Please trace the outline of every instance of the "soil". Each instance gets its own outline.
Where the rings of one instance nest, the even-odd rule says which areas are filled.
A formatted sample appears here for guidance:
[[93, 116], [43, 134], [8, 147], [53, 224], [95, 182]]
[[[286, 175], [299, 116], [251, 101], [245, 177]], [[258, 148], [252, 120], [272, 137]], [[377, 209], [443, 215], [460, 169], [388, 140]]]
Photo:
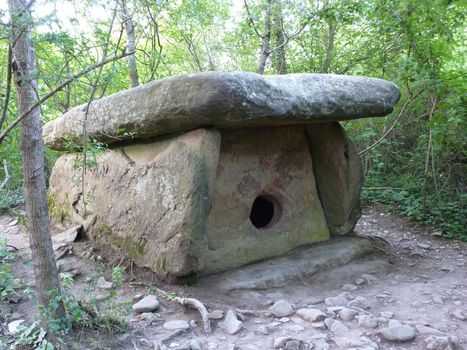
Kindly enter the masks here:
[[[71, 293], [77, 297], [94, 297], [101, 309], [115, 306], [120, 301], [129, 301], [127, 305], [133, 304], [135, 295], [155, 294], [162, 305], [151, 321], [137, 314], [119, 315], [128, 322], [128, 330], [122, 334], [102, 330], [77, 329], [66, 342], [74, 349], [191, 349], [196, 349], [196, 343], [203, 349], [246, 349], [251, 350], [274, 349], [274, 341], [283, 336], [298, 340], [287, 343], [288, 349], [360, 349], [426, 349], [425, 339], [432, 334], [450, 337], [451, 348], [467, 350], [467, 292], [466, 243], [441, 237], [435, 229], [416, 225], [379, 206], [366, 207], [355, 231], [357, 236], [369, 237], [376, 248], [375, 252], [356, 259], [344, 265], [332, 268], [304, 278], [292, 279], [282, 287], [223, 290], [217, 280], [233, 279], [238, 270], [200, 279], [196, 284], [189, 286], [177, 286], [163, 283], [148, 271], [137, 268], [131, 262], [116, 256], [106, 247], [92, 246], [90, 241], [79, 240], [71, 244], [72, 253], [60, 259], [81, 273], [76, 278]], [[34, 299], [21, 292], [27, 288], [34, 290], [34, 279], [27, 236], [24, 227], [16, 223], [14, 215], [4, 214], [0, 216], [0, 238], [6, 238], [12, 250], [16, 251], [17, 257], [13, 262], [12, 272], [20, 279], [22, 287], [18, 290], [22, 298], [18, 303], [0, 303], [0, 338], [6, 346], [14, 340], [7, 327], [12, 318], [23, 318], [29, 324], [38, 319]], [[267, 309], [276, 301], [285, 300], [297, 308], [316, 307], [333, 318], [339, 308], [328, 308], [323, 299], [340, 295], [350, 300], [361, 296], [368, 305], [356, 308], [361, 315], [373, 316], [377, 323], [376, 328], [367, 328], [355, 320], [342, 322], [348, 329], [329, 331], [323, 322], [312, 323], [302, 320], [296, 313], [284, 318], [276, 317]], [[211, 320], [212, 334], [204, 334], [201, 317], [197, 311], [180, 305], [173, 298], [177, 296], [195, 298], [203, 303], [209, 311], [220, 310], [225, 314], [233, 309], [244, 325], [235, 335], [228, 335], [223, 329], [222, 320]], [[403, 342], [387, 341], [380, 333], [388, 324], [390, 318], [410, 326], [416, 333], [415, 339]], [[124, 280], [121, 286], [106, 290], [95, 287], [97, 279], [102, 276], [108, 281], [112, 281], [112, 270], [117, 264], [124, 268]], [[191, 329], [178, 331], [164, 329], [163, 325], [170, 320], [185, 320], [191, 323]], [[263, 263], [266, 274], [273, 269], [281, 269], [282, 264], [273, 259]], [[258, 334], [258, 327], [269, 325], [268, 335]]]

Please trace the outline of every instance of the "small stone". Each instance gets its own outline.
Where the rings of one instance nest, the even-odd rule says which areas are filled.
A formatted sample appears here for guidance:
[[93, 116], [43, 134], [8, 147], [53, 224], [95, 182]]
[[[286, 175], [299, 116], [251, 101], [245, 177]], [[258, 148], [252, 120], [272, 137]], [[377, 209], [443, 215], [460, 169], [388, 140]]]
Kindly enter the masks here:
[[191, 320], [190, 319], [189, 324], [191, 328], [196, 328], [198, 326], [195, 320]]
[[59, 275], [61, 279], [68, 278], [74, 278], [80, 275], [81, 275], [81, 271], [77, 270], [78, 269], [73, 269], [73, 270], [66, 272], [60, 273]]
[[224, 314], [222, 310], [216, 310], [212, 311], [209, 315], [209, 318], [212, 319], [216, 320], [221, 319], [223, 318]]
[[267, 335], [269, 334], [269, 330], [267, 326], [263, 325], [259, 326], [255, 331], [255, 334], [260, 335]]
[[279, 322], [283, 323], [287, 323], [290, 322], [290, 318], [288, 317], [283, 317], [279, 319]]
[[306, 321], [311, 322], [321, 321], [325, 319], [326, 315], [320, 310], [318, 309], [312, 308], [310, 309], [300, 309], [296, 312], [299, 317]]
[[433, 295], [435, 296], [432, 296], [432, 299], [434, 303], [440, 305], [444, 304], [444, 300], [441, 296], [437, 295]]
[[19, 319], [21, 320], [16, 320], [9, 323], [8, 326], [8, 332], [14, 335], [19, 334], [25, 326], [22, 324], [26, 321], [23, 319]]
[[152, 295], [148, 295], [133, 305], [132, 310], [136, 313], [151, 312], [156, 310], [159, 308], [160, 304], [156, 296]]
[[418, 332], [419, 334], [426, 335], [443, 335], [441, 332], [431, 327], [424, 325], [416, 325], [415, 328]]
[[353, 309], [345, 308], [340, 311], [339, 312], [338, 314], [341, 320], [346, 321], [351, 321], [358, 313], [359, 312]]
[[17, 225], [18, 223], [17, 219], [14, 219], [8, 223], [7, 226], [8, 227], [12, 227]]
[[25, 316], [24, 315], [20, 313], [16, 312], [15, 312], [8, 317], [10, 321], [13, 321], [21, 319]]
[[165, 323], [164, 323], [163, 327], [168, 330], [185, 330], [190, 329], [190, 326], [188, 322], [184, 320], [172, 320], [174, 321], [169, 321]]
[[141, 312], [140, 319], [142, 321], [146, 321], [149, 323], [153, 323], [151, 322], [155, 321], [159, 320], [159, 315], [155, 313], [151, 312], [143, 312], [142, 314]]
[[71, 261], [63, 259], [64, 260], [61, 260], [57, 261], [57, 269], [59, 273], [62, 272], [67, 272], [73, 270], [74, 267], [73, 266], [71, 262]]
[[349, 292], [353, 292], [358, 290], [358, 286], [357, 286], [353, 284], [344, 284], [342, 287], [343, 290]]
[[358, 326], [361, 327], [370, 329], [373, 328], [377, 328], [378, 324], [377, 320], [375, 317], [368, 315], [358, 315], [360, 316], [356, 316], [356, 318], [358, 321]]
[[269, 308], [269, 310], [274, 316], [279, 317], [284, 317], [292, 315], [294, 313], [294, 309], [292, 305], [286, 301], [284, 300], [280, 300], [276, 302]]
[[443, 233], [440, 231], [433, 231], [431, 234], [432, 236], [439, 237], [443, 236]]
[[386, 319], [391, 319], [394, 315], [394, 313], [390, 311], [382, 311], [384, 312], [380, 312], [381, 317], [388, 318]]
[[290, 330], [297, 332], [303, 331], [305, 328], [303, 326], [296, 324], [292, 324], [294, 325], [291, 325], [287, 328]]
[[275, 349], [283, 349], [288, 341], [292, 340], [294, 339], [288, 336], [283, 336], [281, 337], [275, 338], [273, 342], [273, 345]]
[[284, 349], [287, 350], [300, 350], [301, 341], [294, 339], [286, 342]]
[[15, 291], [13, 291], [8, 294], [7, 299], [10, 303], [12, 303], [16, 304], [20, 302], [22, 298], [21, 294]]
[[450, 314], [453, 316], [453, 317], [459, 320], [464, 321], [466, 320], [466, 316], [461, 310], [457, 309], [455, 310]]
[[334, 320], [330, 318], [326, 318], [324, 321], [324, 323], [326, 327], [326, 328], [330, 330], [333, 322], [334, 322]]
[[226, 315], [225, 319], [221, 326], [223, 328], [224, 332], [230, 335], [236, 334], [239, 331], [243, 328], [243, 322], [237, 319], [237, 315], [236, 314], [233, 310], [229, 310]]
[[432, 246], [430, 244], [426, 243], [417, 243], [417, 246], [423, 249], [428, 249]]
[[338, 296], [334, 297], [331, 297], [325, 298], [325, 304], [328, 306], [343, 306], [347, 305], [348, 301], [347, 299], [342, 296]]
[[388, 327], [393, 327], [402, 325], [402, 324], [399, 320], [391, 319], [390, 319], [388, 323]]
[[141, 300], [144, 296], [144, 294], [142, 293], [138, 293], [140, 294], [137, 294], [132, 298], [133, 302], [137, 302]]
[[347, 307], [351, 308], [354, 307], [365, 309], [369, 309], [370, 308], [370, 304], [366, 298], [359, 296], [352, 300], [353, 301], [348, 302]]
[[406, 325], [398, 325], [400, 326], [396, 326], [384, 328], [380, 331], [381, 336], [385, 339], [389, 341], [394, 341], [403, 342], [413, 340], [415, 337], [415, 331], [410, 326]]
[[445, 336], [440, 336], [433, 335], [429, 336], [423, 340], [423, 349], [426, 350], [453, 350], [455, 349], [455, 345], [451, 340], [450, 338]]
[[340, 321], [338, 320], [334, 320], [331, 325], [330, 331], [337, 334], [341, 333], [346, 332], [349, 330], [347, 326]]
[[355, 281], [355, 284], [358, 286], [360, 286], [366, 283], [365, 279], [361, 278], [357, 278]]
[[[96, 287], [100, 289], [111, 289], [113, 287], [113, 283], [105, 280], [105, 278], [101, 276], [97, 281], [96, 283]], [[147, 311], [151, 311], [153, 310], [149, 310]]]
[[190, 350], [202, 350], [202, 346], [200, 341], [196, 339], [191, 339], [189, 345]]

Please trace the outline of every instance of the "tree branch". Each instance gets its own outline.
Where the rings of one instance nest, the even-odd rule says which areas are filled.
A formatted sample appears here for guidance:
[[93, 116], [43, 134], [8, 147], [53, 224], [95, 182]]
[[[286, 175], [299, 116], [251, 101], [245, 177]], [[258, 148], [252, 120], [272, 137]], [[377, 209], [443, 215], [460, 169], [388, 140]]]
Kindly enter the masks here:
[[12, 71], [12, 48], [9, 44], [8, 50], [8, 54], [7, 73], [7, 78], [6, 87], [5, 98], [1, 117], [0, 118], [0, 131], [2, 127], [2, 126], [6, 119], [7, 114], [10, 95], [11, 91]]
[[253, 29], [257, 35], [261, 38], [263, 38], [263, 35], [261, 35], [255, 25], [253, 19], [249, 10], [248, 3], [247, 5], [247, 0], [244, 0], [244, 3], [245, 7], [248, 17], [250, 23]]
[[0, 144], [1, 144], [10, 131], [17, 125], [36, 108], [60, 91], [75, 80], [88, 73], [91, 71], [96, 69], [109, 63], [123, 58], [134, 53], [135, 52], [125, 52], [119, 55], [110, 57], [77, 73], [68, 79], [59, 84], [58, 86], [42, 97], [39, 101], [34, 104], [27, 110], [12, 122], [0, 135]]
[[406, 109], [410, 103], [424, 91], [425, 90], [420, 90], [417, 94], [410, 96], [410, 97], [404, 104], [394, 122], [388, 130], [374, 143], [365, 149], [359, 152], [358, 155], [361, 156], [363, 155], [375, 147], [383, 141], [389, 134], [394, 128], [397, 124], [402, 115], [404, 114]]

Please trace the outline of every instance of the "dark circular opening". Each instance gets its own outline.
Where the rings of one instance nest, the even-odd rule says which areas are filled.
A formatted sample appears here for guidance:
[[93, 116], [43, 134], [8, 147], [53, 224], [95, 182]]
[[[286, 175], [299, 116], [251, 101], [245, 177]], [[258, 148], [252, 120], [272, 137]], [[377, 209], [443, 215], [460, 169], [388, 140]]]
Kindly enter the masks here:
[[271, 224], [276, 213], [275, 204], [272, 199], [267, 196], [262, 195], [257, 197], [254, 201], [251, 209], [250, 218], [251, 222], [255, 227], [259, 229], [264, 228]]

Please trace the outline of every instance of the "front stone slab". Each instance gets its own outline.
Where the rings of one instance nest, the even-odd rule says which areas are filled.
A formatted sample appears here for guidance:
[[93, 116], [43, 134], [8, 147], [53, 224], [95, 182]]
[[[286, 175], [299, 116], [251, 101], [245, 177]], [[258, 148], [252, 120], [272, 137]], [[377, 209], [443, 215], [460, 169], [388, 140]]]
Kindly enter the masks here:
[[137, 144], [106, 151], [98, 157], [97, 167], [88, 170], [85, 180], [86, 208], [84, 208], [81, 187], [74, 179], [79, 180], [80, 172], [76, 167], [76, 155], [64, 155], [56, 162], [50, 180], [49, 206], [54, 221], [83, 223], [87, 235], [95, 240], [107, 243], [124, 255], [131, 257], [139, 266], [148, 267], [163, 277], [185, 276], [198, 271], [202, 263], [200, 252], [205, 239], [207, 213], [211, 205], [210, 200], [216, 172], [220, 146], [220, 133], [215, 130], [199, 129], [171, 139], [145, 144]]
[[329, 239], [329, 233], [320, 200], [316, 188], [312, 162], [303, 126], [297, 127], [273, 127], [222, 131], [221, 150], [215, 188], [213, 206], [208, 219], [208, 249], [202, 253], [205, 261], [202, 273], [209, 273], [247, 264], [251, 262], [283, 254], [298, 246]]

